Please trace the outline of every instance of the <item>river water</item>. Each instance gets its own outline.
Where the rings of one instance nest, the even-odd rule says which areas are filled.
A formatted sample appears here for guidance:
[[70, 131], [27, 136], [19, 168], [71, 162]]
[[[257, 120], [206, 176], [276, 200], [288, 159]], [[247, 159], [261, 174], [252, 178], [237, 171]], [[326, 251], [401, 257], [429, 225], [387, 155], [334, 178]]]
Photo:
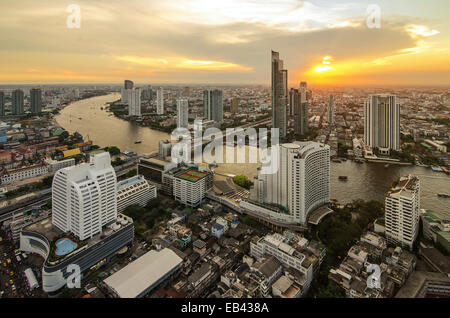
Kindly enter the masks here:
[[[390, 165], [386, 169], [383, 163], [371, 163], [357, 164], [351, 161], [339, 163], [331, 163], [331, 197], [342, 203], [350, 202], [355, 199], [369, 200], [373, 199], [383, 201], [387, 190], [394, 180], [400, 176], [410, 173], [419, 177], [421, 184], [421, 207], [433, 210], [437, 213], [450, 219], [450, 199], [436, 197], [438, 192], [450, 192], [450, 177], [443, 173], [433, 172], [430, 168], [411, 166]], [[144, 127], [116, 118], [110, 113], [100, 109], [108, 102], [120, 99], [120, 94], [110, 94], [110, 95], [95, 97], [75, 102], [65, 108], [55, 118], [59, 125], [72, 133], [76, 131], [82, 134], [85, 138], [102, 147], [114, 145], [118, 147], [123, 151], [132, 151], [138, 154], [148, 154], [158, 150], [158, 141], [162, 139], [171, 139], [169, 134]], [[215, 170], [219, 173], [238, 175], [242, 174], [252, 178], [257, 174], [257, 164], [246, 163], [248, 164], [220, 164]], [[337, 177], [341, 175], [349, 176], [347, 181], [339, 181]], [[139, 140], [143, 142], [140, 144], [134, 144]]]

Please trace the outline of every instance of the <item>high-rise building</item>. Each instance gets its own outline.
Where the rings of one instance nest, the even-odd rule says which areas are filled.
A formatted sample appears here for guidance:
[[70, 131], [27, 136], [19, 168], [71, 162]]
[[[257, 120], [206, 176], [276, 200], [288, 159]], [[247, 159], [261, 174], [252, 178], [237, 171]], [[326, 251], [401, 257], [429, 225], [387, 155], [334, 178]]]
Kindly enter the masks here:
[[164, 113], [164, 92], [162, 87], [159, 87], [157, 91], [157, 114], [159, 115], [163, 115]]
[[307, 110], [306, 94], [304, 90], [302, 94], [302, 90], [291, 88], [289, 93], [290, 107], [293, 111], [294, 121], [294, 131], [296, 135], [306, 135], [308, 128], [308, 114]]
[[188, 128], [188, 109], [189, 103], [187, 98], [179, 98], [177, 101], [177, 128]]
[[71, 232], [81, 241], [92, 237], [102, 232], [102, 227], [116, 220], [117, 216], [116, 178], [115, 169], [111, 166], [111, 159], [108, 152], [104, 152], [91, 157], [90, 163], [84, 163], [80, 165], [61, 169], [56, 172], [53, 180], [52, 191], [52, 224], [64, 232]]
[[332, 95], [329, 96], [328, 114], [328, 124], [330, 125], [334, 125], [334, 96]]
[[378, 147], [382, 152], [392, 150], [400, 150], [400, 106], [395, 95], [381, 94], [371, 94], [365, 103], [364, 114], [364, 140], [367, 145], [373, 148]]
[[238, 112], [239, 104], [239, 98], [235, 97], [234, 96], [231, 100], [231, 111], [233, 114]]
[[188, 87], [184, 87], [182, 93], [182, 97], [186, 97], [186, 98], [190, 97], [190, 88]]
[[30, 92], [30, 105], [31, 113], [35, 114], [39, 114], [41, 112], [42, 108], [42, 94], [41, 89], [37, 88], [33, 88]]
[[217, 89], [212, 90], [205, 90], [203, 95], [204, 109], [204, 118], [220, 123], [223, 123], [223, 104], [222, 91]]
[[12, 92], [12, 114], [15, 115], [19, 115], [24, 114], [24, 93], [22, 90], [18, 89]]
[[5, 96], [3, 91], [0, 91], [0, 116], [5, 116]]
[[169, 140], [159, 140], [158, 147], [158, 149], [159, 157], [164, 160], [171, 156], [172, 144]]
[[397, 243], [408, 246], [412, 248], [414, 242], [417, 237], [419, 229], [419, 223], [420, 215], [419, 211], [420, 205], [420, 183], [418, 177], [410, 175], [405, 175], [407, 176], [400, 177], [397, 183], [387, 194], [385, 201], [385, 232], [388, 242]]
[[279, 155], [279, 166], [277, 172], [270, 174], [262, 174], [260, 171], [254, 181], [254, 186], [251, 190], [250, 199], [248, 202], [241, 202], [241, 208], [259, 211], [264, 213], [264, 211], [253, 206], [251, 201], [264, 205], [269, 205], [277, 208], [283, 210], [274, 216], [273, 211], [267, 213], [273, 218], [277, 218], [285, 222], [306, 224], [309, 213], [320, 206], [328, 203], [330, 198], [330, 150], [329, 146], [314, 142], [296, 142], [281, 145]]
[[124, 88], [127, 89], [133, 89], [134, 85], [134, 82], [130, 80], [125, 80], [124, 83]]
[[286, 118], [287, 96], [287, 70], [283, 70], [283, 61], [279, 59], [279, 53], [272, 51], [271, 63], [272, 67], [271, 72], [271, 85], [272, 91], [271, 95], [272, 105], [272, 128], [278, 128], [280, 137], [286, 136], [286, 129], [287, 123]]
[[142, 89], [142, 93], [141, 96], [142, 100], [146, 100], [151, 101], [153, 96], [153, 94], [152, 87], [150, 86]]
[[131, 116], [141, 116], [141, 94], [140, 89], [137, 88], [133, 89], [126, 89], [128, 108], [128, 115]]

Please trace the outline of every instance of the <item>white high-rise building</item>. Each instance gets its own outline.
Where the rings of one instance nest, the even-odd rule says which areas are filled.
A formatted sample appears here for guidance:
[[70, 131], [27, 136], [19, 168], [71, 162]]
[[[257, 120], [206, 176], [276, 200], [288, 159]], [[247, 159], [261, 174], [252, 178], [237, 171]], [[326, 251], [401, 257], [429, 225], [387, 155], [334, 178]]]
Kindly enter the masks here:
[[140, 89], [137, 88], [133, 89], [126, 89], [128, 108], [128, 115], [131, 116], [141, 116], [141, 94]]
[[61, 169], [57, 171], [54, 177], [52, 187], [52, 224], [64, 232], [71, 232], [80, 240], [84, 240], [92, 237], [102, 232], [102, 227], [116, 220], [117, 216], [116, 175], [111, 163], [111, 159], [108, 152], [104, 152], [91, 157], [90, 163], [85, 163], [75, 166]]
[[415, 176], [407, 175], [400, 178], [396, 186], [388, 192], [385, 201], [385, 232], [388, 242], [397, 243], [408, 246], [412, 248], [414, 242], [417, 237], [419, 229], [419, 222], [420, 216], [419, 212], [420, 204], [420, 180]]
[[283, 69], [283, 60], [279, 60], [279, 53], [272, 51], [271, 54], [271, 84], [272, 118], [272, 128], [278, 128], [280, 137], [285, 137], [286, 135], [287, 124], [286, 113], [286, 109], [288, 101], [287, 90], [287, 70]]
[[364, 140], [367, 145], [373, 148], [378, 147], [382, 152], [392, 150], [400, 150], [400, 106], [395, 95], [379, 94], [374, 94], [369, 96], [365, 103], [364, 112]]
[[159, 87], [157, 91], [157, 114], [159, 115], [163, 115], [164, 113], [164, 92], [162, 87]]
[[177, 128], [188, 128], [188, 109], [189, 103], [187, 98], [181, 98], [177, 100]]
[[256, 202], [265, 206], [269, 205], [283, 211], [283, 213], [274, 214], [270, 213], [272, 218], [276, 218], [284, 222], [306, 224], [309, 213], [320, 206], [328, 203], [330, 198], [330, 150], [329, 146], [314, 142], [294, 142], [280, 145], [279, 164], [279, 168], [277, 172], [273, 174], [263, 174], [259, 172], [258, 177], [254, 181], [254, 186], [251, 191], [250, 198], [248, 202], [241, 201], [241, 208], [252, 210], [264, 213], [264, 211], [252, 205], [252, 201]]

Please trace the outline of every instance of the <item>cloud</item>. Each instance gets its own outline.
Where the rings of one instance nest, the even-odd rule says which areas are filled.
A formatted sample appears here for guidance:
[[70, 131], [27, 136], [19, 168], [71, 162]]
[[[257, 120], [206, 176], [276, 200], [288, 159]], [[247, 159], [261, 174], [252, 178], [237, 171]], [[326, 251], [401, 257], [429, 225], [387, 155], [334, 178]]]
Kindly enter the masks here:
[[[121, 1], [117, 0], [77, 1], [81, 7], [81, 29], [70, 29], [66, 28], [67, 6], [73, 1], [67, 0], [56, 1], [42, 0], [38, 8], [32, 0], [15, 0], [1, 5], [4, 18], [0, 22], [0, 28], [7, 31], [0, 34], [0, 53], [4, 58], [0, 60], [0, 66], [5, 74], [0, 80], [5, 82], [10, 77], [26, 80], [30, 78], [29, 69], [49, 70], [48, 78], [54, 80], [59, 76], [65, 80], [69, 74], [62, 71], [71, 69], [78, 77], [93, 78], [106, 81], [121, 81], [124, 76], [140, 81], [234, 83], [270, 83], [270, 49], [279, 51], [289, 72], [289, 78], [292, 83], [315, 74], [308, 73], [319, 65], [332, 67], [336, 72], [345, 65], [352, 65], [356, 70], [397, 65], [397, 60], [413, 55], [427, 59], [427, 54], [448, 48], [450, 42], [444, 28], [431, 19], [393, 15], [383, 12], [381, 29], [368, 29], [365, 24], [365, 4], [340, 1], [314, 1], [280, 0], [271, 1], [241, 0], [217, 1], [193, 0], [149, 1], [139, 0]], [[333, 57], [332, 65], [324, 63], [323, 57], [328, 55]], [[46, 81], [46, 73], [33, 73], [40, 76]], [[367, 65], [365, 68], [356, 65]]]

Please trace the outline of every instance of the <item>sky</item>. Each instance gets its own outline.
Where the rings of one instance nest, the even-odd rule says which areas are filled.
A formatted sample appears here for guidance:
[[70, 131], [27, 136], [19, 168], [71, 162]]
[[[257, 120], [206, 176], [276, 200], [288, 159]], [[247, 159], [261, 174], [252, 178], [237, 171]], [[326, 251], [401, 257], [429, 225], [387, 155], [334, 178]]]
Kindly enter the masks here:
[[[119, 83], [127, 78], [137, 83], [248, 84], [270, 84], [271, 50], [278, 51], [288, 73], [289, 84], [296, 87], [301, 80], [310, 84], [339, 86], [352, 85], [384, 86], [391, 85], [450, 85], [450, 0], [363, 0], [359, 1], [327, 0], [129, 0], [15, 0], [2, 1], [0, 27], [0, 84], [65, 83]], [[75, 11], [67, 10], [74, 4], [80, 7], [80, 25], [77, 29]]]

